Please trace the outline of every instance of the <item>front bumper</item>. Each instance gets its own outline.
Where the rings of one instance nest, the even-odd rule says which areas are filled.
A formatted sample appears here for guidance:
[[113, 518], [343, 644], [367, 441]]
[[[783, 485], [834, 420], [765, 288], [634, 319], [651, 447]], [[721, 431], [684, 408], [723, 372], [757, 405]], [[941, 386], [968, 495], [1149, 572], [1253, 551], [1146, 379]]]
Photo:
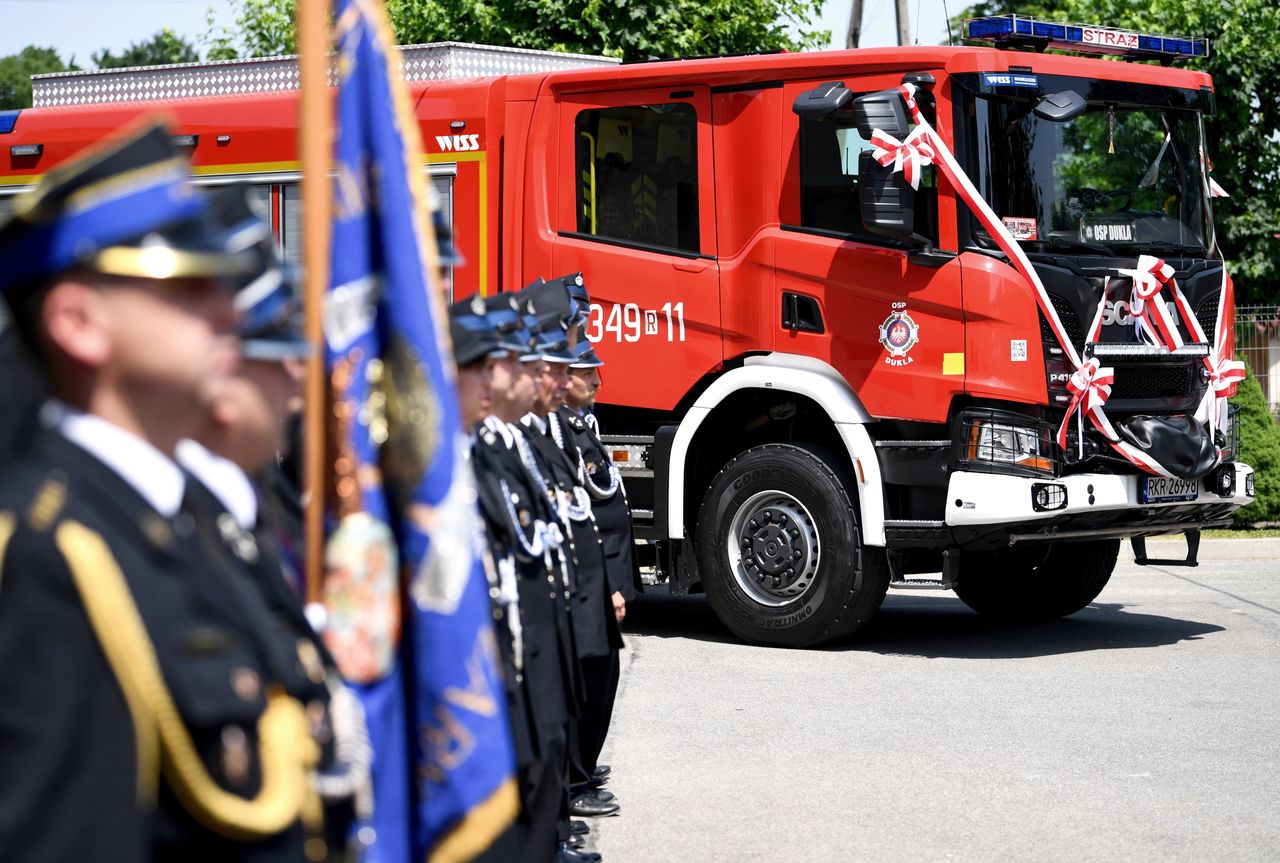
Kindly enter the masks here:
[[[1234, 511], [1254, 500], [1247, 492], [1253, 470], [1248, 465], [1236, 463], [1235, 494], [1225, 497], [1206, 489], [1204, 480], [1199, 481], [1196, 500], [1161, 503], [1139, 503], [1138, 490], [1142, 477], [1130, 475], [1086, 474], [1044, 479], [962, 471], [953, 472], [949, 479], [945, 520], [955, 540], [962, 546], [1004, 545], [1033, 539], [1082, 538], [1086, 535], [1107, 536], [1147, 535], [1225, 523]], [[1066, 488], [1066, 505], [1052, 511], [1037, 511], [1033, 504], [1033, 486], [1050, 484]]]

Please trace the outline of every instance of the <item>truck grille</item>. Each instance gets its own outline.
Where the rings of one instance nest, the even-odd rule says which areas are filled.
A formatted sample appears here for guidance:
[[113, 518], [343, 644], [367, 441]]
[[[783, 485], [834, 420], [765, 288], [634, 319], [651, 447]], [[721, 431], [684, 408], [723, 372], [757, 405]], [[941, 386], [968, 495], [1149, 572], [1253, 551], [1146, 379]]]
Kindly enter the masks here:
[[[1061, 322], [1068, 337], [1077, 350], [1083, 350], [1085, 338], [1084, 328], [1080, 322], [1077, 315], [1069, 301], [1055, 294], [1049, 293], [1049, 298]], [[1042, 341], [1056, 345], [1057, 340], [1044, 314], [1040, 311], [1039, 316]]]
[[1158, 365], [1114, 365], [1115, 381], [1112, 387], [1111, 399], [1127, 400], [1184, 398], [1192, 394], [1195, 378], [1196, 367], [1191, 365], [1163, 363]]
[[1212, 346], [1215, 338], [1215, 331], [1219, 306], [1219, 294], [1213, 293], [1200, 302], [1196, 314], [1197, 319], [1208, 341]]

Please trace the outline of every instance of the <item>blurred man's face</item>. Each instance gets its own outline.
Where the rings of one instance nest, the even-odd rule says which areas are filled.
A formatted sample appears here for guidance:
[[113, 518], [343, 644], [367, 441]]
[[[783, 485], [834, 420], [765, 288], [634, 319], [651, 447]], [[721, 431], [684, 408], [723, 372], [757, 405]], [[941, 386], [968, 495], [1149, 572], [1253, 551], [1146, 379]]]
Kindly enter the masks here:
[[466, 429], [470, 430], [487, 416], [491, 408], [492, 401], [491, 396], [495, 377], [494, 372], [496, 361], [491, 358], [486, 358], [459, 369], [457, 385], [461, 412]]
[[601, 382], [598, 369], [593, 367], [583, 369], [571, 368], [569, 372], [569, 379], [568, 388], [565, 395], [565, 403], [571, 407], [579, 410], [593, 408]]
[[234, 335], [235, 313], [230, 292], [212, 279], [178, 279], [159, 281], [115, 277], [72, 271], [55, 283], [41, 305], [41, 329], [58, 359], [59, 377], [76, 375], [90, 369], [99, 380], [107, 381], [123, 398], [153, 417], [166, 417], [165, 427], [183, 436], [195, 435], [207, 422], [214, 399], [235, 372], [239, 364], [238, 345]]
[[512, 353], [494, 362], [490, 412], [499, 419], [505, 422], [515, 422], [532, 410], [534, 399], [534, 380], [529, 367], [535, 366], [541, 362], [523, 363]]
[[569, 385], [569, 372], [568, 365], [564, 363], [554, 363], [544, 362], [538, 380], [537, 395], [534, 408], [535, 413], [544, 416], [558, 409], [565, 401], [565, 393]]
[[292, 412], [292, 405], [300, 393], [305, 376], [305, 360], [268, 361], [248, 360], [243, 362], [239, 373], [230, 378], [213, 399], [212, 424], [217, 433], [207, 440], [219, 454], [234, 461], [249, 474], [265, 468], [286, 446], [286, 424]]

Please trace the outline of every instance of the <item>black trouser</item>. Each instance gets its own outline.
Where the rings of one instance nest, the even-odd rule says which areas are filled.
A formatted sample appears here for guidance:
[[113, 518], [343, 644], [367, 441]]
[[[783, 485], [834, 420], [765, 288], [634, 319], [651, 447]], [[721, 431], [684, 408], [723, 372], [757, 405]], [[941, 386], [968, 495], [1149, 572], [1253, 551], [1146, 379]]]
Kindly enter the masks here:
[[576, 796], [585, 791], [596, 767], [609, 728], [620, 676], [619, 650], [611, 650], [607, 656], [581, 658], [580, 662], [584, 684], [584, 697], [579, 706], [580, 717], [575, 721], [570, 744], [570, 777], [571, 795]]
[[524, 808], [521, 820], [525, 829], [527, 859], [533, 863], [555, 860], [561, 838], [561, 822], [564, 818], [565, 806], [567, 748], [563, 738], [541, 741], [542, 758], [528, 766], [522, 778], [522, 801]]

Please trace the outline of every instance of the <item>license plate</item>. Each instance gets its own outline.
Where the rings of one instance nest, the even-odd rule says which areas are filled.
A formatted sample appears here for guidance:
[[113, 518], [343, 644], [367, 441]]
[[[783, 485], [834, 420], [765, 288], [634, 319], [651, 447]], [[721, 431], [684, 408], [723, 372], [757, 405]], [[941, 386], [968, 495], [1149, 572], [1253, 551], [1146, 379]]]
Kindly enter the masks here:
[[1195, 500], [1198, 496], [1198, 481], [1174, 478], [1149, 476], [1143, 478], [1139, 488], [1139, 497], [1140, 503], [1148, 503]]

